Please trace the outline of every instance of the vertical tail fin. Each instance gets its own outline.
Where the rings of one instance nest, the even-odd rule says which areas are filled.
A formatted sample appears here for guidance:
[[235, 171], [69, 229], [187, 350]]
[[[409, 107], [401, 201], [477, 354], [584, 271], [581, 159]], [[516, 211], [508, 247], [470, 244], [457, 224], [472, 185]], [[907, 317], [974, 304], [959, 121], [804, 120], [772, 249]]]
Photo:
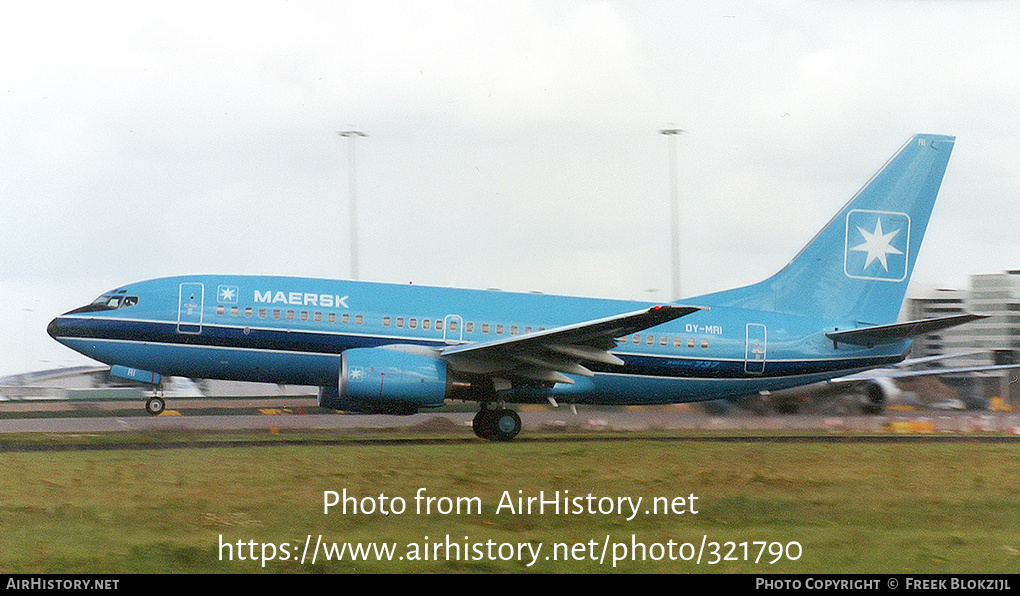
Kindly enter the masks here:
[[777, 274], [760, 283], [699, 298], [699, 303], [809, 315], [831, 320], [849, 320], [882, 325], [896, 321], [937, 194], [955, 141], [955, 136], [915, 135], [842, 209], [788, 265]]

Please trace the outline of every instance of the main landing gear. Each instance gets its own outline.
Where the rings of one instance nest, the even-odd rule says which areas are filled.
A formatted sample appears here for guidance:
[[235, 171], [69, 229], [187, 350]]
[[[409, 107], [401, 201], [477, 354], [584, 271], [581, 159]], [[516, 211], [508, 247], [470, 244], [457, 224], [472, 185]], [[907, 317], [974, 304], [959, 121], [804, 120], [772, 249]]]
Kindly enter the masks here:
[[480, 410], [473, 419], [472, 426], [474, 433], [480, 438], [495, 441], [508, 441], [517, 436], [521, 429], [521, 419], [515, 411], [504, 407], [498, 407], [494, 409], [489, 408], [487, 403], [483, 403]]

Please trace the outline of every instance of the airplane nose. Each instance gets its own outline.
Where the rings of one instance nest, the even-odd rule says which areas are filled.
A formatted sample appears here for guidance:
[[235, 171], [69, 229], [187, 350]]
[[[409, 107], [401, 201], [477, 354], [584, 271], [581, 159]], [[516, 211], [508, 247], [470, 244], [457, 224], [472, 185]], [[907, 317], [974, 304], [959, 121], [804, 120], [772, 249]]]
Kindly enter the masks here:
[[47, 332], [52, 338], [57, 339], [57, 334], [59, 325], [58, 324], [58, 318], [54, 318], [47, 326]]

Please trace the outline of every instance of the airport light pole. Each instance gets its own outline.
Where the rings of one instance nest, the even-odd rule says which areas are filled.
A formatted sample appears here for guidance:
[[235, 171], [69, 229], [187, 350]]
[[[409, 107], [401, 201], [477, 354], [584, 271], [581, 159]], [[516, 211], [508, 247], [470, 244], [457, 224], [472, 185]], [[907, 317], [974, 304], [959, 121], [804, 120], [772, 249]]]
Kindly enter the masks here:
[[669, 153], [670, 199], [671, 252], [672, 280], [672, 297], [675, 301], [680, 298], [681, 287], [680, 289], [679, 220], [678, 189], [677, 172], [677, 146], [676, 137], [687, 131], [676, 128], [669, 128], [658, 131], [667, 137]]
[[355, 155], [355, 141], [357, 137], [364, 137], [368, 136], [363, 132], [354, 130], [338, 131], [338, 134], [342, 137], [346, 137], [349, 141], [349, 152], [348, 156], [349, 174], [349, 195], [350, 229], [350, 275], [352, 280], [359, 280], [357, 246], [356, 209]]
[[[31, 372], [33, 361], [31, 347], [31, 318], [34, 311], [32, 308], [23, 308], [24, 316], [24, 329], [25, 335], [24, 339], [25, 353], [25, 368], [24, 372], [27, 373]], [[28, 377], [21, 377], [24, 379]]]

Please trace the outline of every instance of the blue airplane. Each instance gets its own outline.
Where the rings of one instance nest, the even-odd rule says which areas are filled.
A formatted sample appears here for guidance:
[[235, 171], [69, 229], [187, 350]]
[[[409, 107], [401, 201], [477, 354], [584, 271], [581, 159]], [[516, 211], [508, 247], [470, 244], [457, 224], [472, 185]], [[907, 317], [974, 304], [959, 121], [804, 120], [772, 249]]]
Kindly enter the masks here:
[[[902, 323], [896, 322], [914, 264], [956, 138], [925, 133], [911, 138], [784, 269], [760, 283], [668, 304], [308, 278], [213, 275], [172, 277], [129, 284], [103, 294], [93, 303], [58, 316], [48, 326], [49, 335], [66, 346], [110, 366], [113, 374], [157, 384], [164, 375], [319, 386], [319, 406], [347, 412], [409, 414], [443, 405], [448, 399], [480, 402], [472, 427], [480, 438], [505, 441], [518, 435], [522, 421], [508, 403], [647, 405], [716, 400], [819, 382], [903, 361], [913, 337], [980, 318], [970, 314]], [[146, 402], [147, 411], [156, 415], [166, 407], [158, 392]]]

